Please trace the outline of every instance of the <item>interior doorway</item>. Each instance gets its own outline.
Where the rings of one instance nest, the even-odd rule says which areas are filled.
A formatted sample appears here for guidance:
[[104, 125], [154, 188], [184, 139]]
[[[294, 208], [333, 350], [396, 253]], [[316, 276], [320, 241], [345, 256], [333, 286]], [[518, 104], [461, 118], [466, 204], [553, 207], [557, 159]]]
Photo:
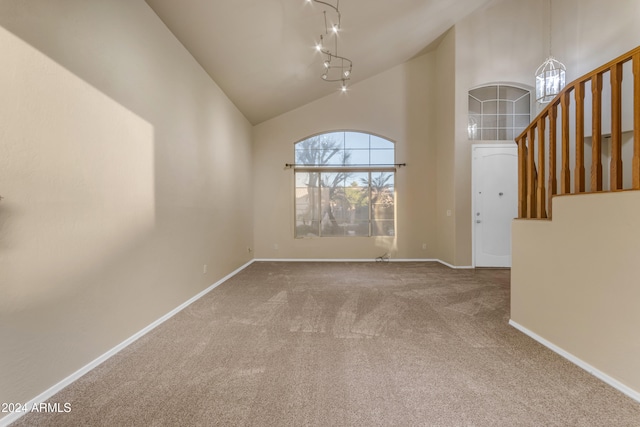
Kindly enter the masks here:
[[517, 217], [517, 147], [515, 143], [504, 143], [502, 144], [473, 144], [472, 149], [472, 197], [473, 263], [475, 267], [511, 267], [511, 221]]

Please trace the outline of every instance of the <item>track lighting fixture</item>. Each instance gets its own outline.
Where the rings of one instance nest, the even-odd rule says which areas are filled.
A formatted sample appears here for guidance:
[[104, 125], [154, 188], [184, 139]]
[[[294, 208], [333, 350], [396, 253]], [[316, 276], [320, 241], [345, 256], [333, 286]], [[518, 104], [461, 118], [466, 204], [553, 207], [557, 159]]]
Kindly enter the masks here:
[[[335, 5], [331, 3], [319, 0], [306, 0], [307, 3], [317, 3], [322, 5], [326, 8], [323, 12], [324, 18], [324, 34], [320, 34], [320, 39], [315, 46], [316, 50], [322, 54], [323, 58], [323, 71], [321, 75], [322, 80], [330, 82], [341, 82], [341, 91], [346, 93], [347, 87], [347, 83], [352, 73], [352, 61], [345, 57], [340, 55], [338, 49], [338, 40], [341, 27], [341, 14], [339, 8], [339, 0], [335, 0]], [[330, 12], [328, 17], [327, 10]]]

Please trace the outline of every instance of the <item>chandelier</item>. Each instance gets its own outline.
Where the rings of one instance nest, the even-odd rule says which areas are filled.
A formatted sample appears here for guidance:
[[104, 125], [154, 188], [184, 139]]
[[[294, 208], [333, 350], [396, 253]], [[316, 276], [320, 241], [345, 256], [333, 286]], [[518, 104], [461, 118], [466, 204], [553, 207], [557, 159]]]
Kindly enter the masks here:
[[319, 40], [316, 44], [316, 50], [322, 54], [323, 61], [321, 77], [324, 81], [331, 82], [341, 82], [341, 91], [346, 92], [347, 88], [347, 83], [352, 73], [352, 61], [344, 56], [340, 55], [338, 49], [339, 33], [341, 29], [341, 14], [339, 10], [339, 0], [336, 0], [335, 7], [333, 4], [319, 0], [306, 0], [308, 3], [315, 2], [327, 7], [330, 13], [328, 17], [327, 9], [323, 10], [324, 20], [324, 34], [319, 35]]
[[565, 86], [565, 80], [566, 68], [564, 64], [555, 59], [552, 55], [552, 42], [551, 25], [552, 19], [551, 0], [548, 1], [549, 14], [549, 57], [540, 65], [536, 71], [536, 99], [538, 103], [547, 103], [554, 99]]
[[554, 99], [565, 86], [565, 77], [566, 67], [550, 55], [536, 71], [536, 98], [539, 103], [547, 103]]

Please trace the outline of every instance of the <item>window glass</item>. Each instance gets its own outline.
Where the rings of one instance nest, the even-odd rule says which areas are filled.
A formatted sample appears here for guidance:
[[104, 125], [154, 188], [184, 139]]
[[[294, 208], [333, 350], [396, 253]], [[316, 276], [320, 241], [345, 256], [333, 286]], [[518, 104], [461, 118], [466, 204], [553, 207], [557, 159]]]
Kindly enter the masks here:
[[386, 149], [374, 149], [370, 151], [371, 160], [371, 164], [382, 165], [392, 165], [394, 162], [394, 151]]
[[295, 200], [296, 208], [296, 235], [302, 237], [310, 237], [319, 235], [319, 225], [320, 213], [318, 208], [320, 195], [319, 188], [319, 182], [320, 174], [315, 172], [296, 172], [295, 176], [296, 178]]
[[385, 172], [379, 173], [372, 173], [371, 180], [371, 206], [372, 228], [372, 235], [377, 236], [385, 236], [394, 235], [394, 229], [393, 225], [395, 200], [394, 181], [394, 174]]
[[370, 152], [368, 149], [364, 150], [360, 149], [347, 150], [349, 162], [346, 164], [355, 165], [368, 165], [371, 163], [369, 157]]
[[342, 237], [393, 236], [395, 232], [395, 171], [393, 167], [395, 160], [395, 151], [393, 142], [377, 136], [359, 132], [332, 132], [311, 137], [295, 144], [296, 169], [295, 174], [295, 234], [296, 238], [313, 237]]
[[471, 96], [467, 97], [469, 98], [468, 102], [469, 104], [468, 108], [469, 110], [469, 114], [481, 114], [481, 109], [482, 103], [477, 99]]
[[371, 149], [389, 149], [393, 150], [394, 146], [393, 142], [390, 141], [380, 137], [373, 135], [371, 135]]
[[345, 132], [345, 149], [364, 149], [369, 150], [369, 135], [364, 133], [356, 132]]
[[469, 90], [468, 95], [468, 139], [473, 140], [512, 140], [530, 123], [530, 92], [524, 89], [505, 85], [491, 85]]

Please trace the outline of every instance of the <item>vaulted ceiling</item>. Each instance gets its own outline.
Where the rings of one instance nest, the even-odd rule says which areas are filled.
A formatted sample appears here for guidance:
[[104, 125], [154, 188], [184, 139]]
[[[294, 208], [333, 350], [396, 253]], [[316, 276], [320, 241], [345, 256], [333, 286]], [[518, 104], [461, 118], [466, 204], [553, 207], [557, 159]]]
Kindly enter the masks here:
[[[320, 77], [323, 69], [321, 55], [315, 51], [315, 44], [324, 29], [323, 7], [320, 3], [297, 0], [145, 0], [179, 40], [248, 119], [254, 125], [303, 105], [338, 90], [340, 85], [323, 81]], [[342, 16], [340, 39], [340, 52], [354, 62], [350, 85], [400, 64], [424, 51], [459, 20], [494, 0], [342, 0], [339, 5]], [[325, 0], [334, 5], [336, 0]]]

